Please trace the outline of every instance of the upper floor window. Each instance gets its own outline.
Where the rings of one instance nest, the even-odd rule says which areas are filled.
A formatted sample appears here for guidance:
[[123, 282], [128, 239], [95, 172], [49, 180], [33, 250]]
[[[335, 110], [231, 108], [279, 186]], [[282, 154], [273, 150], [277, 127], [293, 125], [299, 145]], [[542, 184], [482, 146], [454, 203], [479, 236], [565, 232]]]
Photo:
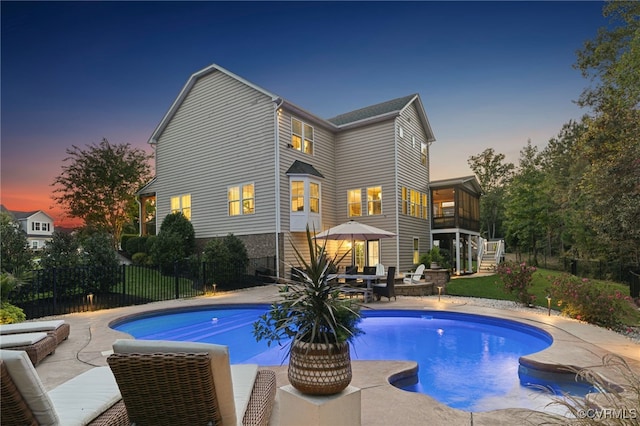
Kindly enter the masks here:
[[231, 216], [255, 214], [255, 189], [253, 183], [252, 183], [229, 187], [227, 192], [228, 196], [228, 215]]
[[291, 144], [294, 149], [301, 151], [307, 154], [313, 154], [314, 129], [309, 125], [299, 120], [292, 118], [292, 135]]
[[50, 223], [46, 222], [31, 222], [31, 230], [34, 231], [43, 231], [47, 232], [50, 231]]
[[354, 189], [348, 191], [347, 199], [348, 207], [348, 217], [356, 217], [362, 215], [361, 190], [362, 189]]
[[183, 195], [171, 197], [171, 213], [176, 213], [181, 212], [187, 219], [191, 220], [191, 194], [185, 194]]
[[401, 188], [402, 206], [402, 214], [404, 214], [419, 218], [428, 219], [428, 198], [426, 193], [422, 193], [418, 191], [404, 187]]
[[375, 187], [371, 187], [367, 188], [367, 215], [377, 215], [382, 214], [382, 190], [380, 185]]
[[425, 143], [421, 143], [421, 164], [425, 166], [427, 166], [427, 144]]

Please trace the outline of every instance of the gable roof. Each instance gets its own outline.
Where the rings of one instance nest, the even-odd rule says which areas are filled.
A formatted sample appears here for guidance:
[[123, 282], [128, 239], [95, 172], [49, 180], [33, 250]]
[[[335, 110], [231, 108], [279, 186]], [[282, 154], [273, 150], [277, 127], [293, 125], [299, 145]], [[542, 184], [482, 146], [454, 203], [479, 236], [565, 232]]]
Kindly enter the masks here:
[[148, 142], [151, 144], [155, 144], [197, 81], [199, 79], [214, 72], [221, 72], [269, 97], [279, 106], [283, 106], [335, 132], [369, 124], [377, 121], [390, 119], [399, 115], [415, 101], [420, 119], [427, 133], [427, 142], [433, 142], [435, 139], [419, 95], [415, 94], [410, 95], [362, 108], [328, 119], [323, 119], [284, 99], [246, 80], [216, 64], [213, 64], [195, 73], [190, 77], [169, 109], [153, 132]]
[[307, 163], [297, 160], [295, 160], [290, 167], [286, 172], [287, 175], [293, 174], [296, 175], [311, 175], [323, 178], [325, 177], [316, 169], [311, 165]]
[[469, 176], [460, 177], [444, 179], [444, 180], [431, 181], [429, 185], [431, 189], [446, 188], [456, 186], [464, 186], [469, 189], [473, 189], [478, 194], [482, 194], [482, 189], [475, 175], [471, 175]]
[[53, 220], [53, 218], [42, 210], [26, 211], [19, 211], [11, 210], [7, 209], [4, 205], [0, 205], [0, 211], [7, 213], [12, 216], [16, 220], [22, 220], [27, 219], [36, 214], [41, 213], [48, 217], [49, 219]]
[[400, 113], [416, 95], [411, 95], [395, 99], [369, 106], [345, 113], [332, 118], [326, 119], [338, 126], [339, 126], [392, 113]]
[[214, 72], [221, 72], [242, 83], [270, 97], [275, 101], [280, 99], [277, 96], [223, 68], [216, 64], [213, 64], [195, 73], [190, 77], [185, 85], [161, 121], [153, 132], [148, 142], [151, 144], [155, 144], [157, 139], [167, 126], [192, 88], [199, 79]]

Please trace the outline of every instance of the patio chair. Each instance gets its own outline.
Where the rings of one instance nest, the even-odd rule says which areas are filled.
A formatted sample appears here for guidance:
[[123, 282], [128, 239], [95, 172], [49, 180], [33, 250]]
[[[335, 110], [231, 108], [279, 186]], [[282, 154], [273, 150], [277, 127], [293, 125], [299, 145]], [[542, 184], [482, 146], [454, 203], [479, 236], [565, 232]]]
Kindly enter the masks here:
[[374, 266], [367, 266], [363, 267], [363, 275], [376, 275], [376, 267]]
[[420, 282], [425, 269], [425, 265], [424, 264], [420, 264], [416, 269], [414, 272], [407, 274], [403, 280], [404, 284], [416, 284]]
[[0, 335], [5, 335], [22, 333], [43, 332], [54, 336], [58, 344], [67, 339], [70, 333], [70, 325], [63, 320], [50, 320], [46, 321], [33, 321], [11, 324], [0, 325]]
[[83, 373], [47, 392], [35, 369], [24, 351], [0, 350], [0, 424], [5, 425], [47, 425], [80, 426], [88, 425], [97, 426], [117, 426], [130, 424], [118, 387], [108, 367], [97, 367]]
[[32, 333], [22, 333], [16, 334], [0, 335], [0, 349], [19, 351], [25, 351], [34, 366], [38, 364], [47, 356], [55, 352], [57, 345], [57, 338], [44, 332], [36, 332]]
[[275, 373], [270, 370], [259, 370], [256, 364], [230, 365], [228, 346], [189, 342], [127, 340], [117, 340], [113, 345], [114, 353], [106, 359], [116, 378], [131, 422], [140, 425], [245, 425], [268, 425], [275, 398]]
[[382, 296], [386, 297], [390, 300], [392, 296], [396, 301], [395, 288], [395, 266], [390, 266], [388, 269], [386, 283], [384, 284], [373, 284], [373, 292], [377, 300], [380, 300]]

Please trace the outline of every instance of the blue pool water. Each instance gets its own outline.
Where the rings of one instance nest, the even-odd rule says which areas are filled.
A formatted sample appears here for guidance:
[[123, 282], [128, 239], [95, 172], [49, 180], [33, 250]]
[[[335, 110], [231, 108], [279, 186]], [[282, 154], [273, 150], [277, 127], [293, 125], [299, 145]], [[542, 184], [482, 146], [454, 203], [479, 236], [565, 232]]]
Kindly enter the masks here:
[[[352, 360], [412, 360], [419, 363], [418, 383], [402, 386], [407, 390], [424, 393], [451, 407], [471, 411], [485, 411], [500, 408], [514, 407], [533, 408], [543, 407], [549, 401], [527, 387], [529, 375], [519, 373], [519, 357], [537, 352], [546, 348], [553, 342], [551, 336], [540, 329], [511, 321], [482, 316], [438, 311], [402, 310], [363, 311], [362, 328], [366, 333], [356, 338], [351, 347]], [[255, 363], [266, 366], [286, 363], [286, 352], [276, 344], [269, 348], [266, 342], [256, 342], [252, 334], [253, 324], [267, 309], [267, 305], [237, 305], [233, 306], [150, 314], [112, 324], [112, 328], [129, 334], [138, 339], [192, 341], [229, 345], [231, 363]]]

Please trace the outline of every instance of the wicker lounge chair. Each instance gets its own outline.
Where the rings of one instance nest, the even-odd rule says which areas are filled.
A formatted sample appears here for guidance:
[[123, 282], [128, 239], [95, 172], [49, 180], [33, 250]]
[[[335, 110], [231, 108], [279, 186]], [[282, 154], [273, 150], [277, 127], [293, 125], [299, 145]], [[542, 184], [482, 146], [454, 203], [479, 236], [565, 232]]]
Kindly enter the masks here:
[[257, 365], [230, 365], [227, 346], [188, 342], [117, 340], [113, 346], [115, 352], [106, 359], [117, 380], [130, 420], [137, 425], [169, 425], [173, 426], [208, 425], [268, 425], [275, 398], [275, 372], [268, 370], [259, 370]]
[[100, 426], [117, 426], [130, 424], [116, 383], [108, 367], [100, 367], [92, 369], [47, 392], [25, 352], [0, 350], [0, 424], [5, 425], [44, 425], [81, 426], [85, 425]]
[[0, 335], [0, 349], [20, 351], [25, 351], [34, 366], [44, 359], [47, 356], [55, 352], [57, 345], [57, 341], [55, 337], [44, 332], [36, 332], [34, 333], [27, 333], [4, 335]]
[[5, 335], [22, 333], [45, 332], [48, 334], [53, 335], [56, 339], [58, 344], [67, 339], [70, 333], [70, 325], [63, 320], [50, 320], [46, 321], [31, 321], [12, 324], [0, 325], [0, 335]]

